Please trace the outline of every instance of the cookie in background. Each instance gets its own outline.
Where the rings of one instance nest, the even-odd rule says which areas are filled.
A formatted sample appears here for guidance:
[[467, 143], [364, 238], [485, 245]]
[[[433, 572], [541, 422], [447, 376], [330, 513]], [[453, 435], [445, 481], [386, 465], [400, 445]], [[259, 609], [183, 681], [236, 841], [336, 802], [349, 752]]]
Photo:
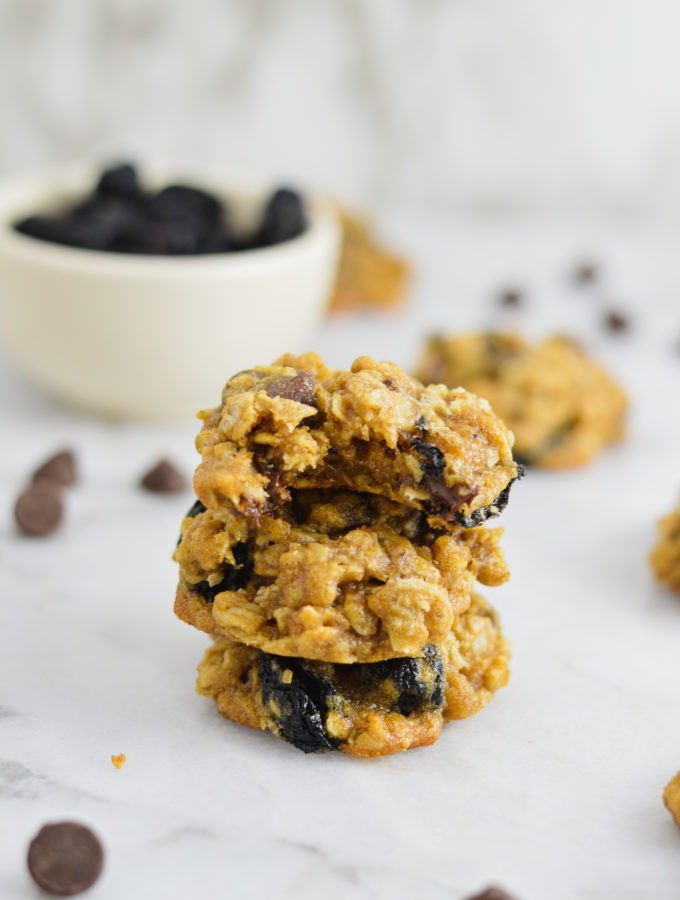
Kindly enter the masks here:
[[515, 435], [514, 457], [523, 463], [551, 469], [574, 467], [588, 463], [608, 446], [622, 439], [625, 431], [626, 396], [606, 371], [586, 355], [576, 341], [556, 335], [531, 345], [519, 333], [473, 333], [447, 336], [435, 335], [427, 340], [415, 374], [424, 383], [442, 383], [451, 388], [460, 386], [488, 400], [494, 411]]

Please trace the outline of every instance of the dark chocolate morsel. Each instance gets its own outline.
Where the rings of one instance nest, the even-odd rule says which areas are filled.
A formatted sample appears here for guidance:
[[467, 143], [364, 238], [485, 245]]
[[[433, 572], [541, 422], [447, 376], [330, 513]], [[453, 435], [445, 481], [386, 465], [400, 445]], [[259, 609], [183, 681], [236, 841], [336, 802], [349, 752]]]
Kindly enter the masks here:
[[596, 281], [598, 274], [598, 268], [593, 262], [582, 262], [576, 266], [573, 275], [575, 283], [581, 285], [590, 284]]
[[317, 403], [316, 394], [316, 382], [314, 376], [306, 370], [299, 370], [295, 376], [277, 378], [268, 385], [265, 390], [270, 397], [278, 397], [316, 407]]
[[22, 532], [32, 536], [45, 536], [55, 531], [61, 522], [63, 511], [63, 507], [57, 491], [53, 488], [40, 481], [21, 494], [16, 503], [14, 510], [15, 521]]
[[249, 557], [247, 545], [243, 543], [233, 546], [232, 551], [236, 565], [226, 565], [222, 580], [214, 585], [210, 585], [208, 581], [204, 581], [191, 585], [191, 590], [198, 592], [206, 603], [212, 603], [216, 595], [224, 591], [234, 591], [245, 587], [252, 573], [253, 563]]
[[479, 893], [466, 899], [468, 900], [516, 900], [516, 898], [497, 886], [490, 886]]
[[610, 311], [605, 315], [604, 322], [607, 329], [612, 332], [624, 332], [628, 330], [630, 325], [629, 320], [621, 313], [614, 311]]
[[46, 825], [40, 830], [29, 846], [27, 861], [29, 873], [38, 886], [50, 894], [62, 896], [73, 896], [86, 890], [94, 884], [101, 874], [103, 863], [103, 849], [97, 837], [88, 827], [72, 822], [61, 822]]
[[328, 711], [328, 700], [334, 693], [332, 682], [307, 666], [300, 659], [275, 656], [259, 651], [259, 672], [263, 705], [268, 707], [282, 738], [306, 753], [321, 752], [338, 749], [339, 741], [328, 736], [325, 730], [325, 718]]
[[507, 289], [501, 292], [500, 299], [501, 305], [507, 308], [514, 308], [518, 307], [522, 304], [523, 296], [520, 290], [514, 289]]
[[420, 465], [423, 472], [427, 475], [436, 478], [441, 478], [443, 474], [445, 466], [445, 460], [444, 453], [437, 447], [433, 444], [427, 443], [419, 437], [415, 437], [411, 442], [411, 447], [424, 457], [424, 461]]
[[448, 486], [442, 477], [427, 476], [419, 483], [430, 493], [431, 499], [429, 504], [428, 511], [447, 520], [451, 520], [458, 515], [457, 511], [460, 506], [470, 503], [478, 493], [478, 487], [469, 488], [456, 484]]
[[38, 468], [34, 473], [32, 477], [34, 481], [43, 476], [54, 480], [65, 486], [70, 486], [74, 484], [76, 480], [76, 474], [74, 454], [70, 451], [64, 450], [51, 457]]
[[186, 479], [177, 469], [174, 465], [164, 458], [158, 462], [153, 468], [144, 475], [140, 482], [140, 486], [149, 491], [156, 493], [173, 493], [182, 491], [186, 489], [187, 485]]

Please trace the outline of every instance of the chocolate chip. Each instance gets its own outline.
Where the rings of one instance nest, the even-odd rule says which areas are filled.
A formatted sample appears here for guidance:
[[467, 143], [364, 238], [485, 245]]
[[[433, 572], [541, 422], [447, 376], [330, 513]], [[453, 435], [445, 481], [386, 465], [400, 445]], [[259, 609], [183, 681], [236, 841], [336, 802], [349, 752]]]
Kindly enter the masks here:
[[283, 377], [273, 380], [266, 388], [266, 393], [271, 397], [279, 397], [316, 407], [317, 403], [315, 387], [316, 383], [313, 375], [305, 370], [301, 370], [294, 376], [289, 378]]
[[611, 311], [604, 316], [604, 324], [607, 329], [612, 332], [619, 333], [626, 332], [629, 328], [629, 320], [623, 315], [615, 311]]
[[466, 899], [468, 900], [516, 900], [516, 898], [497, 886], [490, 886], [483, 891]]
[[103, 864], [103, 852], [101, 844], [96, 836], [88, 827], [72, 822], [63, 822], [45, 825], [31, 842], [29, 846], [27, 863], [30, 874], [37, 885], [50, 894], [62, 896], [70, 896], [83, 892], [94, 884], [100, 876]]
[[583, 285], [594, 283], [597, 279], [598, 275], [598, 268], [593, 262], [582, 262], [575, 267], [573, 274], [573, 279], [576, 284]]
[[73, 485], [76, 480], [76, 471], [74, 454], [70, 451], [64, 450], [51, 457], [38, 468], [34, 473], [32, 477], [34, 482], [41, 477], [46, 477], [54, 480], [67, 487]]
[[467, 504], [478, 494], [479, 489], [475, 487], [468, 489], [458, 483], [449, 487], [441, 477], [428, 476], [422, 479], [421, 486], [430, 493], [433, 500], [433, 512], [447, 520], [453, 519], [460, 506]]
[[149, 491], [156, 493], [174, 493], [182, 491], [187, 488], [187, 482], [184, 476], [179, 472], [175, 466], [166, 459], [162, 459], [141, 479], [140, 486]]
[[500, 303], [503, 307], [512, 308], [517, 308], [522, 304], [523, 296], [519, 290], [513, 289], [507, 289], [502, 292], [500, 296]]
[[20, 495], [13, 510], [16, 522], [21, 531], [32, 536], [45, 536], [56, 530], [62, 520], [63, 508], [60, 498], [54, 488], [50, 489], [46, 484], [44, 479]]

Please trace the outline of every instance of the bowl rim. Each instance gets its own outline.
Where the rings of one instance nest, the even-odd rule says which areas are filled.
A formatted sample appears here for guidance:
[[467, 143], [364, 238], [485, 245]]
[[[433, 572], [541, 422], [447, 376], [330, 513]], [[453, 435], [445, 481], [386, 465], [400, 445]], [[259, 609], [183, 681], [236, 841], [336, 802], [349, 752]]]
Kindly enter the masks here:
[[[221, 272], [239, 277], [249, 277], [254, 271], [261, 272], [263, 266], [288, 268], [322, 244], [339, 238], [339, 218], [336, 205], [322, 194], [304, 191], [307, 207], [308, 225], [303, 233], [279, 244], [229, 253], [185, 255], [138, 255], [60, 245], [15, 231], [14, 224], [34, 203], [39, 210], [41, 195], [45, 207], [61, 196], [84, 194], [91, 189], [102, 169], [96, 162], [72, 162], [4, 178], [0, 183], [0, 256], [57, 269], [110, 276], [151, 278], [159, 276], [214, 276]], [[274, 191], [270, 180], [257, 179], [213, 166], [189, 162], [152, 159], [139, 164], [144, 182], [185, 181], [214, 192], [223, 197], [254, 202], [261, 201]]]

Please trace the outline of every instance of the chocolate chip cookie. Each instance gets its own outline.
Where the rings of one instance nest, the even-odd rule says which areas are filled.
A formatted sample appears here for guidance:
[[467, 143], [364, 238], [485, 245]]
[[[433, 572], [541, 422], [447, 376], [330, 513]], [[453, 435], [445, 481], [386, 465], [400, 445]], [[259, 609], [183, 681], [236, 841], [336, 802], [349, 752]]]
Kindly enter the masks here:
[[503, 529], [465, 528], [437, 531], [429, 526], [426, 514], [375, 495], [342, 491], [291, 489], [278, 517], [264, 515], [258, 520], [228, 511], [205, 510], [183, 520], [181, 540], [174, 555], [181, 568], [175, 608], [178, 617], [211, 634], [219, 634], [270, 653], [341, 663], [370, 662], [418, 652], [428, 643], [440, 643], [450, 631], [454, 617], [469, 606], [475, 580], [487, 585], [502, 585], [509, 576], [499, 541]]
[[435, 743], [445, 721], [463, 718], [479, 711], [508, 680], [509, 651], [494, 610], [476, 595], [466, 612], [454, 619], [452, 630], [440, 644], [427, 644], [417, 655], [373, 663], [344, 665], [269, 654], [224, 638], [217, 638], [198, 667], [197, 692], [215, 700], [221, 715], [243, 725], [270, 731], [307, 753], [337, 750], [359, 757], [375, 757]]
[[405, 374], [395, 365], [360, 356], [349, 371], [331, 371], [315, 353], [299, 357], [283, 356], [274, 365], [237, 373], [225, 386], [220, 406], [201, 414], [204, 424], [196, 443], [202, 459], [193, 481], [198, 498], [209, 508], [230, 508], [240, 515], [257, 519], [272, 512], [286, 499], [291, 488], [331, 488], [373, 493], [425, 512], [432, 527], [452, 525], [474, 526], [499, 513], [507, 502], [510, 485], [522, 472], [512, 456], [512, 435], [486, 402], [460, 388], [451, 390], [441, 385], [425, 386]]
[[478, 333], [447, 337], [435, 336], [428, 341], [417, 369], [417, 377], [425, 382], [442, 383], [452, 387], [460, 385], [486, 399], [515, 435], [515, 456], [525, 463], [546, 468], [562, 468], [586, 464], [608, 445], [621, 439], [624, 433], [624, 420], [627, 404], [625, 395], [604, 370], [585, 355], [575, 342], [561, 337], [553, 337], [535, 345], [529, 344], [517, 334]]
[[676, 592], [680, 594], [680, 505], [660, 520], [659, 525], [659, 534], [657, 542], [650, 555], [650, 563], [659, 582], [669, 587]]

